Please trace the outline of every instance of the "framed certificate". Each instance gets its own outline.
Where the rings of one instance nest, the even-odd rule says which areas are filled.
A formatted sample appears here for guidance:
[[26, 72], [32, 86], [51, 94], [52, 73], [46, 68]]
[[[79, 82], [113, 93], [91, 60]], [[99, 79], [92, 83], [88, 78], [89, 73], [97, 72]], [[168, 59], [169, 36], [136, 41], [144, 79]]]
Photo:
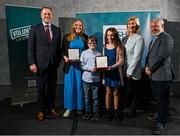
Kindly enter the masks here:
[[96, 68], [99, 69], [107, 69], [108, 67], [108, 60], [107, 56], [97, 56], [96, 59]]
[[80, 54], [79, 49], [68, 49], [68, 58], [73, 61], [79, 61], [80, 59]]

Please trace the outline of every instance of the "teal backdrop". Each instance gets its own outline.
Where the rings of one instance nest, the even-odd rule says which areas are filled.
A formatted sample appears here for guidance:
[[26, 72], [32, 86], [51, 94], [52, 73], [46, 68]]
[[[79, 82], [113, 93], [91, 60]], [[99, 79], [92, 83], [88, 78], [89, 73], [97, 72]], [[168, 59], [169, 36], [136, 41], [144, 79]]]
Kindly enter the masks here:
[[[132, 16], [138, 16], [140, 20], [141, 31], [140, 32], [144, 38], [145, 40], [145, 46], [144, 53], [142, 61], [142, 65], [144, 68], [145, 59], [147, 52], [148, 46], [152, 37], [151, 38], [150, 29], [150, 20], [156, 18], [160, 16], [160, 11], [144, 11], [140, 12], [113, 12], [95, 13], [80, 13], [76, 14], [76, 17], [82, 19], [82, 20], [84, 23], [85, 28], [85, 32], [89, 35], [96, 35], [96, 36], [98, 39], [98, 50], [100, 50], [103, 45], [103, 26], [111, 26], [118, 25], [122, 26], [127, 24], [128, 18]], [[118, 32], [121, 39], [126, 35], [124, 28], [122, 33], [121, 28]]]
[[8, 49], [9, 57], [10, 77], [10, 81], [12, 93], [12, 104], [21, 104], [33, 101], [36, 101], [37, 97], [36, 83], [35, 79], [35, 75], [30, 73], [28, 64], [27, 59], [27, 45], [29, 32], [31, 24], [33, 24], [37, 23], [41, 21], [40, 14], [40, 8], [26, 7], [19, 6], [13, 5], [6, 5], [6, 15], [7, 29]]

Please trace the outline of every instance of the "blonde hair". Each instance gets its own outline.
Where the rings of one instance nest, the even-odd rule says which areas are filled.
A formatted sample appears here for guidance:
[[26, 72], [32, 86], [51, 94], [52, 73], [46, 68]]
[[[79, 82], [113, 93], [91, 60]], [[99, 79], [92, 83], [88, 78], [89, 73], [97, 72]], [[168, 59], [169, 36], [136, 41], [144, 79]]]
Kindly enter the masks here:
[[[128, 19], [128, 23], [133, 20], [134, 21], [136, 22], [136, 29], [135, 33], [138, 33], [140, 30], [140, 21], [138, 17], [137, 16], [133, 16]], [[127, 23], [127, 25], [128, 25], [128, 24]]]
[[80, 21], [82, 24], [82, 30], [80, 34], [78, 35], [81, 36], [84, 34], [84, 25], [81, 19], [76, 19], [74, 20], [73, 21], [71, 27], [70, 33], [67, 38], [68, 41], [70, 41], [74, 40], [76, 36], [75, 31], [75, 25], [77, 21]]

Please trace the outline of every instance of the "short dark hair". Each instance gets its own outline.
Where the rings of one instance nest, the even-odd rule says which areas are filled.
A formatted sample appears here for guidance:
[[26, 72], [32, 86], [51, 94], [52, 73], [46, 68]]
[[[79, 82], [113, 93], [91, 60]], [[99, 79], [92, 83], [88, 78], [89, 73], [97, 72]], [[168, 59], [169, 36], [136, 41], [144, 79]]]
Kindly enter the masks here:
[[90, 37], [89, 35], [87, 42], [91, 41], [95, 41], [97, 44], [97, 40], [96, 36], [92, 35]]
[[50, 12], [53, 12], [52, 8], [47, 6], [43, 6], [40, 11], [42, 12], [43, 9], [48, 9], [52, 11]]

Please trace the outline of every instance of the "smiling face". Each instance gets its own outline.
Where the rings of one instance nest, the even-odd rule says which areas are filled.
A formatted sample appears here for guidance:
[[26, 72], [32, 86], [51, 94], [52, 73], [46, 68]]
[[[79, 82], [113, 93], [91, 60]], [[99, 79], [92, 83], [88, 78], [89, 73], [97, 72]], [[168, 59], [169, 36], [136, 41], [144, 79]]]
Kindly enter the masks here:
[[162, 32], [164, 31], [164, 27], [161, 21], [159, 20], [154, 20], [156, 21], [151, 21], [150, 25], [151, 29], [151, 34], [155, 36], [157, 36]]
[[81, 34], [83, 30], [83, 23], [79, 20], [78, 20], [74, 22], [73, 27], [75, 33], [77, 34]]
[[162, 32], [164, 31], [164, 22], [161, 20], [157, 20], [156, 23], [156, 27], [158, 35]]
[[108, 43], [112, 43], [114, 40], [114, 36], [113, 32], [109, 30], [108, 32], [107, 30], [107, 39]]
[[52, 14], [52, 10], [49, 8], [43, 8], [41, 11], [41, 17], [43, 22], [47, 24], [51, 23], [52, 21], [53, 15]]
[[136, 33], [138, 25], [137, 27], [137, 25], [135, 20], [130, 20], [127, 25], [128, 32], [131, 33]]
[[97, 45], [95, 40], [88, 40], [88, 45], [89, 49], [94, 50], [95, 50]]
[[97, 38], [96, 37], [92, 35], [93, 36], [89, 36], [87, 42], [89, 49], [94, 50], [96, 49], [97, 43]]
[[158, 32], [156, 26], [156, 21], [151, 21], [150, 26], [151, 30], [151, 34], [154, 36], [157, 36], [158, 34]]

